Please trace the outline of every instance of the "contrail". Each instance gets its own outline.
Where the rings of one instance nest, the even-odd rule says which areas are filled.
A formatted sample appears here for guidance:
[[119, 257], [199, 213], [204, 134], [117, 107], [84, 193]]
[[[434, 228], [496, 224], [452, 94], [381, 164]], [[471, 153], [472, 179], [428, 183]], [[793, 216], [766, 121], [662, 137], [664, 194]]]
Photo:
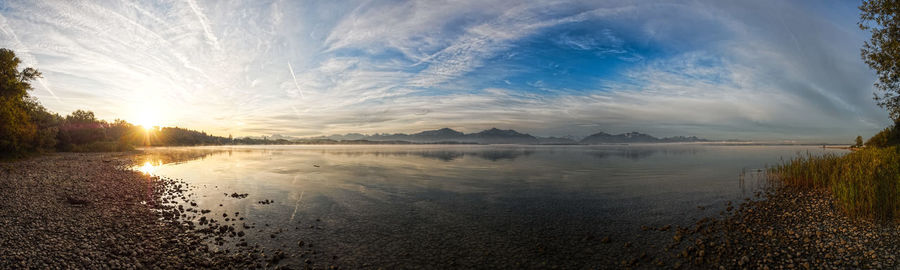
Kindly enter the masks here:
[[195, 0], [187, 0], [186, 1], [193, 12], [197, 17], [207, 39], [212, 43], [213, 47], [217, 50], [221, 50], [221, 48], [216, 37], [213, 33], [209, 25], [207, 17], [201, 13], [200, 9]]
[[294, 73], [293, 69], [290, 63], [288, 61], [287, 65], [288, 63], [289, 70], [293, 79], [294, 84], [298, 91], [301, 96], [301, 98], [305, 98], [303, 92], [299, 86], [299, 85], [295, 76]]
[[784, 29], [789, 33], [798, 53], [805, 57], [804, 51], [801, 47], [796, 36], [792, 30], [788, 27], [787, 27], [783, 17], [782, 17], [780, 13], [777, 16], [782, 27]]
[[[29, 53], [28, 49], [20, 40], [18, 36], [10, 26], [9, 28], [6, 18], [0, 15], [0, 30], [4, 33], [12, 36], [15, 45], [22, 48], [19, 52], [22, 58], [29, 59], [37, 66], [37, 59]], [[52, 95], [55, 100], [61, 104], [63, 103], [59, 97], [48, 87], [42, 78], [36, 78], [37, 82]]]
[[38, 78], [37, 80], [41, 86], [47, 90], [58, 102], [62, 104], [62, 102], [60, 98], [48, 87], [42, 78]]

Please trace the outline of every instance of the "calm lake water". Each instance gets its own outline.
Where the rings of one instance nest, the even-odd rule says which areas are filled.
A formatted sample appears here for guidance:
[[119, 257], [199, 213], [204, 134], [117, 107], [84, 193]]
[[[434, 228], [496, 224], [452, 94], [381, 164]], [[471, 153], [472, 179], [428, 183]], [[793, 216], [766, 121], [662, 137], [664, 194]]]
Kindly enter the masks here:
[[[748, 199], [766, 183], [759, 170], [801, 153], [845, 152], [813, 146], [735, 146], [682, 144], [676, 145], [593, 146], [439, 145], [374, 146], [257, 146], [157, 148], [145, 149], [144, 165], [136, 169], [155, 175], [182, 179], [195, 187], [193, 196], [200, 208], [213, 210], [209, 215], [222, 220], [222, 213], [238, 213], [247, 220], [227, 222], [239, 228], [246, 222], [247, 242], [267, 248], [278, 248], [290, 255], [283, 263], [302, 267], [308, 258], [313, 266], [420, 268], [611, 267], [624, 257], [664, 246], [671, 238], [671, 233], [642, 231], [640, 226], [689, 225], [699, 218], [719, 215], [727, 202]], [[232, 193], [247, 193], [246, 199], [224, 195]], [[612, 243], [602, 243], [601, 238], [610, 237]], [[260, 204], [264, 200], [275, 200], [270, 204]]]

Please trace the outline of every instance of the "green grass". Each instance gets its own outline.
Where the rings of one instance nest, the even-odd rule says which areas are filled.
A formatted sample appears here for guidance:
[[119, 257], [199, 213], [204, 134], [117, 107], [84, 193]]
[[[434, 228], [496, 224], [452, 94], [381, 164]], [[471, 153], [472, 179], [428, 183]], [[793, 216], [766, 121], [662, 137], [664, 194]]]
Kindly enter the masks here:
[[769, 176], [783, 185], [803, 189], [827, 188], [831, 190], [839, 206], [852, 216], [890, 220], [896, 220], [900, 215], [900, 154], [900, 148], [896, 146], [882, 148], [868, 147], [844, 155], [828, 154], [817, 156], [810, 155], [800, 156], [769, 169]]

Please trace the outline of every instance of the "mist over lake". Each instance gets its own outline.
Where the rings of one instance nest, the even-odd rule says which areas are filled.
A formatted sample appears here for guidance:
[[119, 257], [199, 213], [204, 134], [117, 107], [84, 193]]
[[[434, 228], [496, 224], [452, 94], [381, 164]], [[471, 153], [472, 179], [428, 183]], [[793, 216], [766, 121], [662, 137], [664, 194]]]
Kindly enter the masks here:
[[[238, 212], [249, 221], [235, 220], [224, 223], [240, 228], [246, 223], [247, 241], [268, 247], [286, 249], [288, 254], [309, 254], [285, 259], [302, 264], [307, 258], [324, 265], [336, 264], [356, 268], [374, 265], [390, 267], [473, 267], [542, 266], [591, 267], [615, 265], [614, 258], [644, 252], [670, 234], [641, 233], [641, 227], [687, 226], [699, 218], [718, 215], [729, 201], [739, 202], [751, 198], [765, 185], [764, 168], [800, 154], [842, 153], [847, 151], [810, 146], [740, 146], [685, 144], [656, 144], [650, 145], [554, 146], [487, 145], [461, 145], [263, 146], [171, 147], [146, 149], [137, 169], [160, 177], [179, 178], [194, 187], [193, 196], [199, 208], [212, 210], [212, 218]], [[247, 194], [247, 198], [233, 198], [233, 194]]]

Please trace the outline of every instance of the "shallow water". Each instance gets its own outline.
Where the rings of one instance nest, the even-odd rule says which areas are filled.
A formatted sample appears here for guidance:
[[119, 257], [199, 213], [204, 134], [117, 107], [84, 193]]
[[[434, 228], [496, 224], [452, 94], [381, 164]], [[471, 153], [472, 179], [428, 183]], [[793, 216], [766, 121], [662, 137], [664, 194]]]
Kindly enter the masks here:
[[[698, 218], [718, 215], [727, 202], [750, 198], [766, 183], [760, 169], [801, 153], [845, 152], [839, 150], [800, 146], [737, 146], [682, 144], [674, 145], [596, 146], [434, 145], [381, 146], [264, 146], [147, 148], [144, 165], [137, 168], [147, 173], [181, 179], [196, 187], [193, 191], [200, 208], [213, 210], [209, 215], [222, 219], [222, 213], [238, 213], [247, 220], [229, 222], [239, 228], [244, 222], [257, 227], [246, 230], [248, 242], [285, 250], [290, 256], [284, 263], [302, 266], [307, 258], [316, 266], [338, 265], [351, 268], [368, 267], [485, 267], [492, 268], [561, 266], [567, 268], [608, 267], [623, 257], [660, 246], [671, 235], [642, 232], [641, 226], [688, 225]], [[231, 193], [248, 193], [246, 198], [232, 198]], [[600, 238], [609, 236], [613, 243], [601, 243]], [[623, 242], [634, 242], [633, 247], [623, 248]], [[258, 203], [264, 200], [275, 200], [271, 205]]]

